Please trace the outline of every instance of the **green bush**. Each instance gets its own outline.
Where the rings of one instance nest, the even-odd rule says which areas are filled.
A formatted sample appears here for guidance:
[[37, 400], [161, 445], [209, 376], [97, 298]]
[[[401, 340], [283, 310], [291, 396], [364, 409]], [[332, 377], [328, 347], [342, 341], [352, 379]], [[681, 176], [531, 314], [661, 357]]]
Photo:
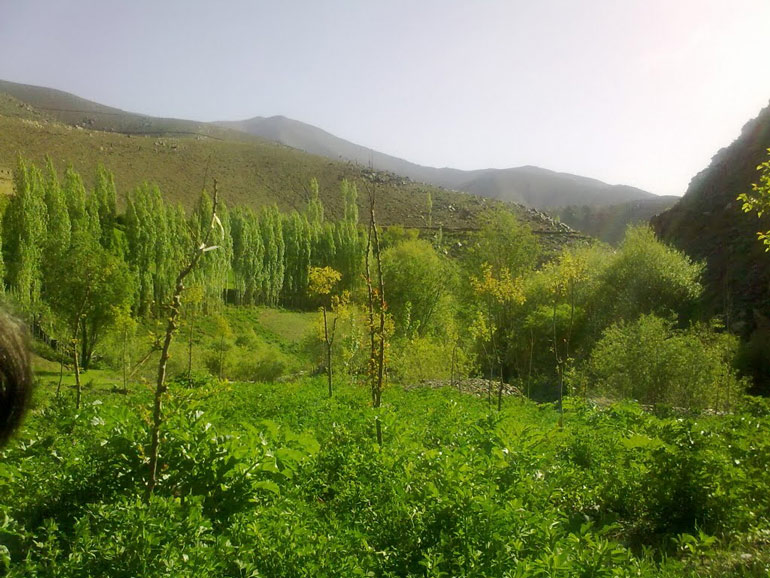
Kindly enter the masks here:
[[587, 363], [572, 381], [576, 391], [589, 390], [595, 395], [603, 395], [618, 399], [633, 399], [641, 403], [659, 406], [664, 405], [697, 410], [708, 408], [722, 410], [728, 409], [737, 403], [745, 385], [736, 375], [731, 364], [737, 347], [737, 338], [701, 324], [682, 330], [675, 328], [673, 321], [650, 315], [644, 315], [634, 322], [616, 324], [607, 329], [593, 350]]
[[450, 341], [436, 337], [414, 337], [397, 339], [391, 344], [391, 358], [390, 369], [393, 380], [403, 384], [414, 384], [424, 380], [432, 379], [439, 380], [449, 380], [451, 376], [453, 357], [455, 365], [455, 378], [467, 377], [472, 374], [475, 368], [474, 357], [462, 347], [456, 346]]

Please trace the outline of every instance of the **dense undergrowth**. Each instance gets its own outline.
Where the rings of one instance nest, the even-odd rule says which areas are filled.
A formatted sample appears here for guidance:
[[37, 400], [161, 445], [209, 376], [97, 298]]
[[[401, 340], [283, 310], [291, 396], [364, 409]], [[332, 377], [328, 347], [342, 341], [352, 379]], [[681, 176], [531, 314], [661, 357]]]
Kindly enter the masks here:
[[390, 388], [380, 413], [384, 428], [384, 446], [377, 449], [367, 390], [355, 385], [343, 386], [328, 400], [322, 379], [310, 378], [284, 384], [210, 383], [191, 389], [177, 388], [168, 407], [169, 422], [163, 433], [161, 479], [149, 504], [141, 500], [146, 473], [144, 449], [148, 436], [148, 392], [92, 394], [78, 413], [67, 394], [57, 400], [47, 388], [40, 388], [27, 423], [0, 456], [0, 562], [8, 576], [435, 576], [766, 576], [770, 566], [770, 472], [770, 408], [765, 401], [750, 401], [736, 414], [713, 416], [654, 416], [631, 404], [597, 407], [575, 402], [567, 403], [563, 429], [553, 406], [510, 398], [498, 414], [485, 401], [450, 390]]

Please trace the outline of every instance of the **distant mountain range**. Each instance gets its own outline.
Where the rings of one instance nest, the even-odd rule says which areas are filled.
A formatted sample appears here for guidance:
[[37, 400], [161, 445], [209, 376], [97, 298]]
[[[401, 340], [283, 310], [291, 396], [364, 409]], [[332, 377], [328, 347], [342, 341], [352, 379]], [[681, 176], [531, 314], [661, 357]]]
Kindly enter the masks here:
[[435, 168], [420, 165], [355, 144], [335, 136], [317, 127], [281, 116], [257, 117], [242, 121], [226, 121], [215, 123], [220, 126], [241, 131], [311, 153], [334, 159], [341, 159], [408, 177], [413, 180], [455, 190], [477, 194], [485, 197], [518, 203], [544, 210], [570, 205], [607, 206], [619, 203], [656, 198], [656, 195], [640, 189], [623, 185], [611, 185], [595, 179], [564, 173], [560, 173], [534, 166], [500, 169], [463, 170], [448, 168]]
[[[392, 173], [372, 170], [346, 161], [332, 160], [238, 131], [211, 124], [179, 119], [157, 118], [127, 112], [88, 101], [61, 91], [0, 81], [0, 196], [13, 193], [12, 177], [18, 155], [41, 166], [49, 156], [62, 174], [68, 164], [81, 174], [87, 185], [91, 183], [98, 165], [103, 165], [115, 175], [119, 202], [123, 202], [126, 194], [148, 181], [159, 186], [166, 199], [189, 209], [194, 206], [204, 183], [210, 190], [213, 177], [217, 179], [222, 200], [230, 206], [245, 206], [256, 210], [275, 204], [282, 210], [303, 209], [311, 197], [310, 181], [317, 179], [326, 214], [330, 218], [340, 218], [343, 210], [340, 184], [344, 179], [358, 186], [360, 211], [365, 211], [369, 189], [378, 194], [378, 221], [383, 225], [397, 225], [426, 229], [437, 228], [462, 234], [478, 226], [478, 217], [488, 210], [501, 206], [502, 202], [415, 182]], [[542, 242], [554, 248], [580, 235], [534, 209], [508, 204], [508, 208], [542, 237]]]
[[194, 135], [225, 140], [243, 140], [246, 134], [337, 161], [344, 161], [405, 177], [414, 181], [545, 210], [572, 205], [598, 207], [657, 198], [652, 193], [624, 185], [611, 185], [595, 179], [529, 166], [501, 169], [464, 170], [423, 166], [360, 146], [335, 136], [317, 127], [281, 116], [254, 118], [242, 121], [207, 123], [179, 119], [159, 118], [127, 112], [93, 102], [59, 90], [4, 81], [0, 81], [0, 93], [5, 93], [29, 105], [60, 122], [88, 129], [136, 135]]

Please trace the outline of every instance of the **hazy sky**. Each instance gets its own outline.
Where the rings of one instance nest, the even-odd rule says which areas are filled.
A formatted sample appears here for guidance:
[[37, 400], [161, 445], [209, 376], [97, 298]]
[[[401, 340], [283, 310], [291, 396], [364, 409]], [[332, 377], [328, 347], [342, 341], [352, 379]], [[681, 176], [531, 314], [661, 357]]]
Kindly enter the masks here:
[[0, 0], [0, 79], [53, 87], [132, 112], [204, 120], [229, 120], [280, 114], [315, 125], [343, 138], [421, 164], [462, 168], [510, 167], [531, 164], [644, 188], [659, 194], [682, 194], [692, 176], [705, 167], [718, 149], [729, 144], [770, 99], [770, 0], [380, 0], [233, 1], [223, 0]]

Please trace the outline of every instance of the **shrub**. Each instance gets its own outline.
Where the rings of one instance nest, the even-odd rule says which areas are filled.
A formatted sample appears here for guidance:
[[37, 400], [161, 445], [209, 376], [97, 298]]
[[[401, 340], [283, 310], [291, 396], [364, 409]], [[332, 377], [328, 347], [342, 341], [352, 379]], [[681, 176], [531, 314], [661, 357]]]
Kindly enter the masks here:
[[429, 379], [449, 379], [451, 376], [453, 355], [455, 366], [455, 377], [467, 377], [472, 373], [475, 365], [473, 356], [469, 352], [449, 341], [431, 337], [400, 338], [393, 342], [391, 352], [391, 370], [392, 376], [395, 380], [404, 384], [410, 384]]
[[575, 377], [574, 386], [591, 389], [594, 393], [617, 398], [634, 399], [644, 404], [659, 405], [663, 404], [690, 409], [726, 409], [734, 405], [745, 385], [736, 375], [731, 365], [737, 346], [737, 338], [728, 334], [719, 332], [714, 328], [699, 324], [684, 330], [675, 329], [673, 321], [650, 315], [644, 315], [634, 322], [616, 324], [607, 329], [593, 350], [587, 364]]

